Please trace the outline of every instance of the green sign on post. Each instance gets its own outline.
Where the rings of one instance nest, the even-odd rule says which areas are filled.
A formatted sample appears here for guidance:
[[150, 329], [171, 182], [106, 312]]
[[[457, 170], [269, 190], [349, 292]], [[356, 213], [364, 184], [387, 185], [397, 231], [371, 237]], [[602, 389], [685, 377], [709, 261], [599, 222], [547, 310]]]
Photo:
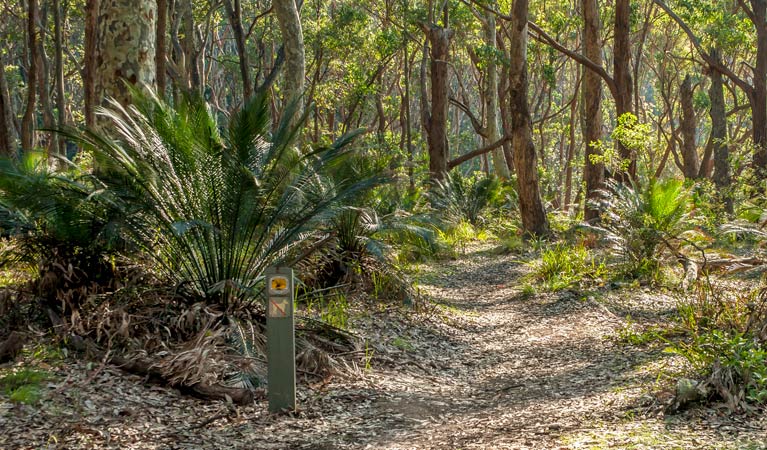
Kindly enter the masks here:
[[268, 399], [270, 412], [278, 412], [286, 409], [294, 410], [296, 406], [296, 395], [294, 313], [293, 309], [294, 299], [294, 288], [293, 271], [290, 267], [268, 267], [265, 272], [267, 295], [267, 348], [268, 370]]

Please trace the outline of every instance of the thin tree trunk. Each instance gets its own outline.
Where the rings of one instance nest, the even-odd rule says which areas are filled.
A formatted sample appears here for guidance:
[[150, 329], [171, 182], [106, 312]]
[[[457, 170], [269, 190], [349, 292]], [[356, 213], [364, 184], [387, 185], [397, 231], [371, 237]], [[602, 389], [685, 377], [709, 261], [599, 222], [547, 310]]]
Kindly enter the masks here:
[[[486, 58], [483, 93], [485, 104], [485, 130], [484, 143], [487, 144], [497, 141], [500, 136], [498, 128], [498, 113], [499, 109], [498, 92], [498, 73], [495, 50], [497, 49], [496, 22], [494, 13], [486, 12], [482, 22], [484, 40], [486, 45], [492, 50]], [[496, 149], [491, 153], [493, 166], [493, 171], [495, 175], [501, 178], [508, 179], [510, 175], [507, 163], [502, 149]]]
[[155, 63], [157, 93], [164, 98], [167, 85], [166, 63], [167, 47], [167, 36], [168, 14], [169, 6], [167, 0], [157, 0], [156, 46]]
[[755, 148], [753, 156], [753, 162], [758, 175], [762, 179], [767, 178], [767, 0], [751, 0], [757, 37], [756, 63], [753, 73], [753, 94], [751, 95], [753, 138]]
[[533, 142], [531, 117], [528, 100], [527, 44], [528, 36], [528, 0], [515, 0], [512, 7], [512, 18], [510, 26], [510, 95], [512, 148], [517, 176], [520, 211], [524, 230], [528, 235], [545, 236], [549, 234], [549, 225], [540, 195], [536, 150]]
[[[600, 152], [595, 144], [602, 139], [602, 111], [601, 107], [602, 89], [602, 78], [592, 70], [586, 69], [584, 73], [584, 80], [582, 90], [582, 131], [585, 150], [585, 156], [583, 176], [586, 187], [586, 199], [584, 213], [584, 219], [591, 222], [599, 219], [599, 211], [590, 204], [598, 198], [598, 190], [602, 189], [604, 181], [604, 163], [592, 161], [592, 155], [600, 156]], [[584, 30], [584, 56], [600, 67], [602, 66], [599, 14], [597, 0], [583, 0]]]
[[246, 48], [245, 36], [242, 25], [242, 9], [240, 0], [225, 0], [225, 5], [230, 21], [235, 38], [235, 42], [239, 58], [239, 64], [241, 79], [243, 86], [243, 96], [246, 101], [252, 97], [253, 93], [253, 87], [251, 79], [247, 53]]
[[[55, 61], [56, 105], [58, 117], [58, 127], [61, 128], [66, 125], [66, 109], [65, 88], [63, 58], [63, 44], [62, 21], [63, 13], [60, 0], [53, 0], [55, 37]], [[57, 152], [59, 156], [65, 156], [66, 141], [60, 135], [58, 145]]]
[[695, 139], [696, 129], [694, 105], [693, 104], [693, 94], [691, 78], [687, 74], [680, 88], [680, 97], [682, 109], [681, 127], [681, 131], [683, 139], [682, 152], [683, 172], [686, 179], [697, 179], [700, 167], [700, 163], [697, 151]]
[[97, 102], [96, 97], [96, 84], [95, 80], [97, 64], [96, 63], [97, 37], [98, 33], [97, 24], [100, 6], [100, 0], [86, 0], [85, 23], [85, 38], [83, 82], [84, 94], [84, 113], [86, 126], [91, 127], [95, 127], [95, 115], [94, 108]]
[[[569, 211], [571, 204], [573, 169], [573, 164], [575, 156], [576, 140], [575, 128], [578, 117], [578, 108], [579, 104], [576, 97], [572, 102], [570, 108], [569, 130], [568, 137], [569, 139], [565, 164], [564, 208], [565, 211]], [[580, 73], [581, 68], [578, 66], [578, 83], [576, 85], [576, 90], [580, 87], [579, 85], [581, 80]]]
[[[616, 107], [616, 112], [619, 117], [626, 113], [632, 113], [632, 96], [633, 84], [631, 78], [630, 58], [631, 54], [630, 41], [630, 0], [616, 0], [613, 58], [613, 76], [617, 90], [615, 99]], [[618, 149], [621, 157], [625, 160], [630, 160], [627, 172], [618, 176], [625, 182], [629, 179], [636, 179], [636, 156], [633, 151], [618, 143]]]
[[[46, 51], [43, 38], [44, 34], [41, 32], [41, 36], [38, 40], [38, 55], [39, 61], [37, 66], [39, 71], [38, 77], [40, 101], [40, 107], [43, 117], [43, 127], [48, 130], [54, 129], [54, 117], [50, 97], [50, 63]], [[48, 137], [47, 141], [45, 142], [47, 155], [50, 155], [56, 151], [56, 135], [52, 131], [47, 133]], [[44, 2], [40, 14], [40, 25], [42, 29], [47, 28], [48, 24], [48, 4]]]
[[37, 0], [28, 0], [27, 31], [27, 44], [29, 56], [27, 70], [27, 100], [26, 109], [22, 121], [22, 129], [21, 133], [22, 147], [25, 151], [31, 151], [34, 147], [34, 134], [37, 96], [36, 96], [38, 68], [37, 67], [38, 61], [37, 28], [36, 24], [38, 15]]
[[[503, 64], [501, 71], [500, 79], [498, 85], [498, 93], [501, 123], [504, 136], [509, 136], [511, 128], [510, 108], [509, 103], [509, 80], [510, 76], [509, 71], [509, 64]], [[515, 173], [514, 160], [510, 140], [505, 140], [502, 147], [505, 158], [510, 175]], [[497, 39], [498, 47], [502, 52], [504, 56], [504, 60], [508, 61], [510, 57], [508, 50], [505, 46], [504, 41], [502, 37]]]
[[[731, 186], [731, 178], [729, 158], [729, 149], [727, 141], [727, 131], [723, 77], [719, 71], [709, 68], [709, 75], [711, 79], [711, 85], [709, 89], [709, 94], [711, 105], [709, 113], [712, 121], [711, 138], [714, 148], [714, 165], [713, 180], [724, 203], [726, 212], [733, 215], [733, 202], [730, 190]], [[714, 58], [719, 59], [718, 51], [714, 49], [711, 53]]]
[[[0, 70], [0, 155], [7, 157], [14, 157], [16, 154], [16, 142], [13, 131], [14, 129], [12, 116], [13, 112], [7, 81], [5, 77], [5, 70]], [[0, 68], [4, 69], [5, 65], [4, 58], [0, 54]]]

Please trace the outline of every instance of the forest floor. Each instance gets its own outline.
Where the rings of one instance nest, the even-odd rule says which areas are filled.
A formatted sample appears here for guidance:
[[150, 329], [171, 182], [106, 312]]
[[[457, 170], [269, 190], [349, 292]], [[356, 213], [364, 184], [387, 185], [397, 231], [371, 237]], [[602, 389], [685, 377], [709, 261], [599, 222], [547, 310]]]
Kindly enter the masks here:
[[629, 345], [624, 337], [633, 326], [640, 329], [672, 320], [676, 296], [648, 289], [603, 287], [587, 292], [526, 293], [522, 290], [529, 267], [516, 256], [497, 256], [487, 245], [472, 247], [456, 260], [420, 266], [416, 275], [423, 290], [431, 297], [433, 306], [414, 315], [399, 308], [369, 307], [353, 311], [351, 329], [369, 341], [366, 357], [356, 369], [323, 381], [303, 380], [299, 386], [300, 411], [289, 415], [269, 415], [264, 398], [248, 408], [200, 401], [113, 368], [69, 361], [43, 366], [54, 375], [41, 402], [35, 406], [13, 404], [0, 394], [0, 448], [247, 449], [528, 449], [767, 449], [767, 418], [763, 415], [732, 415], [717, 407], [697, 407], [676, 415], [664, 415], [664, 407], [672, 400], [674, 380], [686, 371], [682, 358], [664, 352], [661, 345]]

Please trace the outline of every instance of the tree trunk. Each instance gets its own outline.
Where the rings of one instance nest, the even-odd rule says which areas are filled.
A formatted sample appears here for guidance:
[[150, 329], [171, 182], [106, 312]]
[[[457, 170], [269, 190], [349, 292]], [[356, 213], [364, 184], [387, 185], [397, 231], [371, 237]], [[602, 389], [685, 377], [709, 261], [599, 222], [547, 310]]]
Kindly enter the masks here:
[[423, 27], [428, 39], [430, 47], [430, 60], [431, 104], [426, 127], [429, 158], [429, 168], [432, 179], [442, 179], [448, 169], [447, 164], [449, 156], [447, 133], [448, 99], [448, 75], [449, 41], [454, 31], [447, 28], [431, 24]]
[[21, 133], [22, 147], [24, 151], [31, 151], [34, 146], [34, 135], [37, 97], [36, 94], [37, 85], [38, 61], [37, 28], [36, 24], [38, 15], [37, 0], [28, 0], [27, 31], [27, 44], [29, 56], [27, 70], [27, 103], [25, 112], [22, 120]]
[[86, 0], [85, 23], [84, 65], [83, 76], [84, 100], [84, 113], [86, 126], [91, 127], [95, 127], [95, 115], [94, 108], [98, 101], [96, 98], [96, 75], [97, 67], [96, 56], [98, 31], [97, 27], [100, 5], [100, 0]]
[[[65, 88], [63, 58], [63, 48], [62, 17], [63, 13], [60, 0], [53, 0], [55, 37], [55, 65], [56, 105], [58, 117], [57, 124], [60, 129], [66, 125], [66, 109]], [[58, 146], [56, 150], [59, 156], [65, 156], [66, 141], [63, 136], [59, 136], [58, 142]]]
[[[496, 50], [497, 48], [496, 44], [497, 38], [495, 14], [491, 12], [486, 12], [482, 25], [485, 44], [488, 48], [492, 49], [486, 59], [484, 78], [485, 122], [485, 126], [486, 132], [484, 137], [485, 145], [492, 143], [499, 139], [498, 114], [499, 109], [498, 96], [498, 75]], [[493, 171], [495, 175], [501, 178], [508, 179], [510, 175], [507, 163], [502, 148], [494, 150], [491, 154], [493, 166]], [[498, 6], [494, 3], [493, 7]]]
[[167, 0], [157, 0], [156, 46], [155, 63], [157, 93], [164, 99], [167, 85], [166, 63], [167, 41], [167, 35], [168, 13], [169, 6]]
[[245, 36], [242, 25], [242, 9], [240, 0], [225, 0], [225, 5], [230, 21], [235, 39], [235, 42], [239, 58], [239, 64], [241, 79], [243, 86], [243, 96], [246, 101], [252, 97], [253, 93], [253, 87], [251, 79], [247, 53], [246, 48]]
[[753, 140], [755, 148], [753, 156], [753, 164], [760, 179], [767, 177], [767, 0], [751, 0], [757, 37], [756, 65], [753, 71], [753, 93], [750, 98], [752, 109]]
[[[601, 108], [602, 88], [602, 78], [592, 70], [586, 69], [584, 73], [584, 79], [582, 91], [582, 131], [585, 148], [585, 158], [583, 176], [586, 187], [586, 199], [584, 213], [584, 220], [591, 222], [599, 220], [599, 211], [590, 204], [597, 199], [598, 195], [597, 191], [603, 187], [604, 179], [604, 166], [602, 162], [595, 163], [591, 161], [591, 155], [600, 155], [598, 148], [594, 145], [602, 139], [602, 112]], [[583, 0], [584, 30], [584, 55], [600, 67], [602, 63], [602, 49], [600, 43], [600, 27], [597, 0]]]
[[517, 175], [520, 210], [524, 230], [526, 234], [536, 236], [545, 236], [549, 234], [549, 226], [540, 195], [536, 152], [532, 135], [532, 122], [529, 109], [528, 96], [527, 46], [528, 38], [528, 0], [515, 0], [512, 7], [512, 18], [510, 26], [510, 105], [512, 148]]
[[[714, 148], [714, 167], [713, 180], [724, 202], [725, 208], [728, 214], [733, 214], [733, 202], [730, 190], [731, 184], [731, 179], [729, 157], [729, 148], [727, 142], [727, 131], [723, 77], [719, 71], [709, 68], [709, 75], [712, 81], [709, 90], [711, 105], [709, 113], [712, 121], [711, 138]], [[718, 51], [714, 49], [711, 53], [714, 58], [719, 59]]]
[[294, 119], [299, 118], [303, 109], [303, 103], [301, 99], [304, 90], [305, 66], [305, 51], [303, 35], [298, 9], [294, 0], [277, 0], [272, 4], [276, 18], [277, 18], [285, 49], [284, 91], [283, 101], [289, 101], [294, 100], [298, 102], [298, 110]]
[[[39, 86], [38, 90], [40, 98], [40, 107], [43, 117], [43, 127], [48, 130], [54, 129], [54, 119], [50, 96], [50, 65], [43, 38], [44, 34], [41, 32], [41, 37], [38, 41], [38, 54], [39, 61], [37, 65], [39, 72], [37, 77]], [[52, 131], [47, 133], [48, 138], [45, 142], [46, 154], [50, 155], [55, 152], [56, 144], [55, 145], [56, 136]], [[48, 25], [48, 3], [43, 3], [40, 13], [40, 25], [43, 29], [47, 29]]]
[[[616, 0], [613, 58], [613, 76], [616, 87], [616, 112], [618, 117], [626, 113], [632, 113], [632, 98], [633, 84], [631, 78], [630, 58], [631, 54], [630, 41], [630, 0]], [[636, 179], [636, 156], [633, 151], [618, 143], [619, 153], [622, 159], [630, 161], [627, 172], [618, 176], [625, 182], [629, 179]]]
[[[504, 137], [510, 135], [511, 125], [511, 120], [509, 116], [510, 111], [508, 94], [509, 88], [509, 64], [505, 63], [502, 65], [500, 79], [498, 85], [498, 93], [501, 123]], [[510, 175], [515, 173], [511, 143], [509, 140], [505, 140], [502, 147]], [[504, 61], [508, 61], [510, 57], [508, 50], [505, 45], [503, 38], [497, 36], [498, 49], [504, 54]]]
[[14, 137], [13, 114], [13, 110], [9, 91], [7, 81], [5, 77], [5, 59], [0, 54], [0, 67], [4, 70], [0, 70], [0, 156], [7, 157], [12, 157], [16, 156], [16, 141]]
[[682, 110], [681, 127], [681, 131], [683, 139], [682, 153], [683, 171], [685, 178], [690, 179], [697, 179], [700, 168], [700, 163], [695, 140], [696, 131], [695, 114], [693, 103], [693, 94], [691, 78], [687, 74], [680, 88], [680, 95]]
[[111, 97], [126, 106], [131, 100], [126, 84], [155, 88], [155, 38], [156, 0], [102, 0], [100, 7], [99, 22], [99, 37], [97, 43], [96, 97], [102, 105], [106, 104], [106, 99]]
[[183, 29], [183, 34], [180, 38], [180, 44], [184, 57], [187, 81], [189, 89], [194, 92], [200, 92], [201, 86], [201, 79], [197, 49], [195, 41], [196, 32], [195, 19], [193, 12], [192, 0], [177, 0], [177, 7]]

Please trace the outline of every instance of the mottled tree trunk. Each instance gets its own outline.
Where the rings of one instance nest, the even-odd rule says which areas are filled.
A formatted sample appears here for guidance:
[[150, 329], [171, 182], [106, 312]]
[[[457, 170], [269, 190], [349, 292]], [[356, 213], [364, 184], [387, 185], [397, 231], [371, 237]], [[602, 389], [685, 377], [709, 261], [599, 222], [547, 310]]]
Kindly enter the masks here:
[[243, 96], [246, 101], [252, 97], [253, 93], [253, 85], [251, 79], [248, 57], [246, 49], [245, 34], [242, 25], [242, 9], [240, 0], [225, 0], [225, 5], [232, 29], [239, 58], [239, 64], [241, 79], [243, 86]]
[[[604, 181], [604, 165], [600, 162], [595, 163], [591, 161], [592, 155], [600, 155], [599, 149], [594, 145], [602, 139], [602, 111], [601, 107], [602, 89], [602, 78], [592, 70], [586, 69], [584, 73], [584, 79], [582, 91], [582, 131], [585, 148], [585, 156], [583, 176], [586, 187], [586, 199], [584, 213], [584, 220], [589, 221], [599, 220], [599, 211], [590, 204], [598, 197], [598, 190], [602, 188]], [[597, 0], [583, 0], [584, 30], [584, 55], [601, 68], [602, 62], [602, 49], [600, 43], [600, 27]]]
[[37, 84], [38, 62], [37, 27], [36, 25], [38, 14], [37, 0], [28, 0], [27, 31], [28, 64], [27, 69], [27, 103], [21, 126], [21, 134], [22, 148], [26, 151], [31, 151], [34, 146], [34, 139], [35, 119], [37, 98], [36, 94]]
[[[631, 54], [630, 41], [630, 0], [616, 0], [615, 9], [615, 18], [613, 58], [613, 77], [616, 88], [616, 112], [619, 117], [624, 114], [632, 112], [632, 97], [633, 85], [631, 77], [630, 58]], [[623, 180], [636, 179], [636, 156], [633, 151], [618, 143], [619, 154], [625, 160], [629, 160], [628, 171], [624, 174], [619, 174], [618, 178]]]
[[110, 97], [125, 105], [130, 103], [131, 99], [126, 83], [136, 86], [155, 87], [156, 67], [155, 62], [156, 0], [102, 0], [100, 7], [96, 60], [96, 97], [102, 105], [106, 103], [106, 99]]
[[681, 131], [683, 140], [682, 151], [683, 172], [686, 179], [697, 179], [700, 167], [700, 162], [695, 139], [696, 131], [695, 113], [693, 103], [693, 94], [691, 78], [687, 74], [680, 88], [680, 99], [682, 108]]
[[540, 195], [537, 159], [532, 134], [532, 123], [528, 100], [527, 46], [528, 38], [528, 0], [515, 0], [512, 7], [512, 18], [510, 26], [510, 105], [512, 148], [517, 176], [520, 210], [524, 231], [529, 235], [544, 236], [549, 234], [549, 226]]
[[84, 113], [86, 125], [89, 127], [95, 126], [95, 117], [94, 108], [99, 102], [96, 98], [96, 73], [97, 67], [96, 60], [97, 40], [98, 32], [97, 25], [99, 13], [99, 0], [86, 0], [85, 23], [84, 65], [83, 76], [84, 102]]
[[304, 89], [304, 81], [306, 69], [304, 39], [297, 6], [295, 0], [275, 0], [272, 4], [280, 28], [285, 52], [285, 57], [283, 97], [284, 101], [296, 100], [300, 102], [296, 118], [303, 112], [303, 103], [301, 99]]
[[[487, 47], [493, 50], [487, 58], [485, 66], [483, 93], [485, 104], [485, 129], [484, 144], [487, 145], [497, 141], [500, 137], [498, 123], [499, 102], [498, 97], [498, 72], [496, 60], [496, 22], [494, 13], [487, 12], [482, 22], [484, 42]], [[493, 172], [497, 176], [503, 178], [508, 179], [510, 175], [507, 163], [502, 148], [500, 148], [492, 151]]]
[[[733, 214], [733, 202], [730, 190], [731, 182], [729, 155], [729, 148], [727, 142], [727, 131], [723, 76], [719, 71], [709, 68], [709, 75], [711, 79], [711, 85], [709, 89], [709, 95], [711, 103], [710, 114], [712, 125], [710, 138], [713, 144], [714, 164], [713, 180], [724, 202], [726, 210], [729, 214]], [[719, 60], [718, 50], [714, 50], [710, 53], [715, 59]]]

